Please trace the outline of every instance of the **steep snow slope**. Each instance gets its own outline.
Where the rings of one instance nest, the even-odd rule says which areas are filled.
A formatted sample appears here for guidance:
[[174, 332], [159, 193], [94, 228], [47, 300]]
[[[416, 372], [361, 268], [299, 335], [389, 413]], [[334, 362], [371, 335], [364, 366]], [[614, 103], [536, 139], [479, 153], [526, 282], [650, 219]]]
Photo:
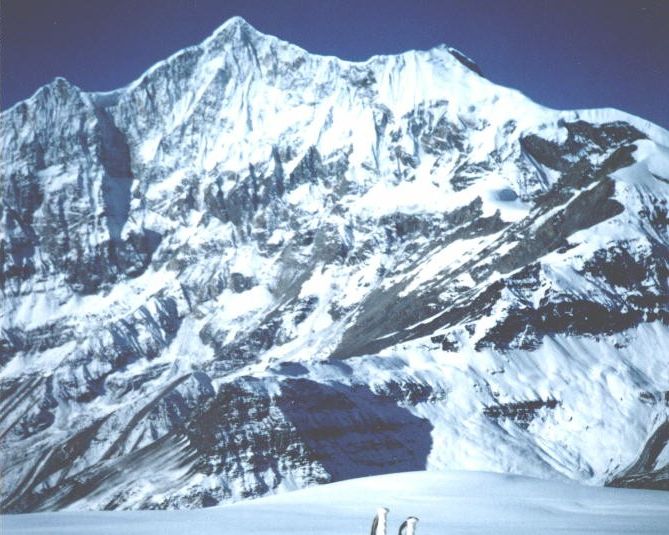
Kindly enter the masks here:
[[664, 534], [669, 520], [669, 501], [666, 494], [661, 492], [590, 488], [572, 484], [549, 482], [515, 476], [470, 472], [439, 473], [417, 472], [363, 478], [251, 501], [196, 511], [144, 512], [46, 513], [0, 517], [0, 522], [8, 535], [30, 533], [103, 535], [120, 533], [133, 535], [197, 533], [203, 535], [225, 533], [281, 534], [286, 533], [322, 534], [367, 533], [376, 509], [382, 505], [390, 508], [388, 532], [394, 534], [403, 520], [410, 515], [419, 517], [417, 528], [419, 535], [488, 533], [517, 535], [542, 533], [607, 534], [625, 533], [646, 534]]
[[86, 93], [60, 78], [1, 115], [2, 190], [1, 283], [3, 296], [0, 384], [0, 453], [3, 463], [2, 507], [6, 511], [196, 507], [360, 476], [421, 469], [468, 468], [610, 484], [667, 488], [669, 464], [668, 265], [669, 132], [616, 110], [561, 112], [540, 107], [515, 91], [491, 84], [447, 46], [353, 63], [315, 55], [259, 32], [235, 17], [204, 42], [158, 63], [131, 85], [111, 93]]

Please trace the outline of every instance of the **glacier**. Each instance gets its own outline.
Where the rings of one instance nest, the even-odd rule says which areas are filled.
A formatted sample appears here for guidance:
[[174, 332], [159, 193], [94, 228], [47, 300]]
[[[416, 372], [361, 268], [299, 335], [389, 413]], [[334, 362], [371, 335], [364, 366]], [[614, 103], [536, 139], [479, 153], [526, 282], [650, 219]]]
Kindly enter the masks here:
[[616, 109], [553, 111], [486, 79], [472, 61], [447, 46], [354, 62], [317, 55], [258, 31], [236, 16], [199, 45], [179, 51], [124, 88], [105, 93], [85, 92], [60, 77], [0, 115], [2, 202], [0, 237], [0, 456], [4, 473], [0, 496], [2, 511], [198, 508], [353, 478], [419, 470], [481, 470], [600, 485], [669, 489], [669, 131]]

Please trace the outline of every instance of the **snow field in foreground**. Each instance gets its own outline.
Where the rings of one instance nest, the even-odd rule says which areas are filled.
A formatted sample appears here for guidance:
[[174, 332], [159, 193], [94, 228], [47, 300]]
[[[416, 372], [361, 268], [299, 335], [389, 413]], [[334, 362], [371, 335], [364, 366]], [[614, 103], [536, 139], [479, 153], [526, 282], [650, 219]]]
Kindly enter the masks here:
[[259, 535], [280, 534], [368, 534], [376, 507], [389, 506], [389, 534], [394, 535], [402, 521], [409, 515], [419, 516], [418, 534], [500, 534], [603, 533], [669, 534], [669, 492], [604, 488], [491, 473], [453, 471], [449, 472], [414, 472], [357, 479], [224, 506], [188, 511], [92, 512], [66, 512], [0, 516], [0, 531], [5, 535], [19, 534], [146, 535], [150, 534], [169, 535], [238, 533]]

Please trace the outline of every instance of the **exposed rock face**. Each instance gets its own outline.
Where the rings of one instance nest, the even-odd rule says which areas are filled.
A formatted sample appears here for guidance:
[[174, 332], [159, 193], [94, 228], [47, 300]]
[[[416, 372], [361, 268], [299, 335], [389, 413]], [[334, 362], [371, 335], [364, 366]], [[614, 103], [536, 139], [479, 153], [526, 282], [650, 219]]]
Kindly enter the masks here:
[[232, 19], [203, 44], [182, 51], [152, 68], [132, 85], [108, 94], [86, 93], [60, 78], [1, 115], [2, 184], [0, 274], [3, 305], [0, 341], [0, 454], [3, 466], [2, 507], [7, 512], [68, 508], [152, 508], [197, 507], [351, 477], [422, 468], [469, 468], [666, 489], [668, 464], [669, 318], [669, 132], [616, 110], [557, 113], [482, 78], [472, 60], [446, 47], [353, 63], [313, 55]]

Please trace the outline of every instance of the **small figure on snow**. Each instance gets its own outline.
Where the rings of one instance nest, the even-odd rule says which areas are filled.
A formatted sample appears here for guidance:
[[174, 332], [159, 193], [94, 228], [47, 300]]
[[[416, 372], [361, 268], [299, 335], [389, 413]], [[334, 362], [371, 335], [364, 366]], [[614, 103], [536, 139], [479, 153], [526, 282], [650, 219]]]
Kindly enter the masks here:
[[377, 510], [372, 526], [371, 531], [371, 535], [386, 535], [387, 531], [387, 516], [389, 512], [389, 509], [385, 507], [382, 507]]
[[402, 524], [399, 529], [398, 535], [415, 535], [416, 531], [416, 525], [419, 519], [416, 517], [411, 516], [406, 519]]

